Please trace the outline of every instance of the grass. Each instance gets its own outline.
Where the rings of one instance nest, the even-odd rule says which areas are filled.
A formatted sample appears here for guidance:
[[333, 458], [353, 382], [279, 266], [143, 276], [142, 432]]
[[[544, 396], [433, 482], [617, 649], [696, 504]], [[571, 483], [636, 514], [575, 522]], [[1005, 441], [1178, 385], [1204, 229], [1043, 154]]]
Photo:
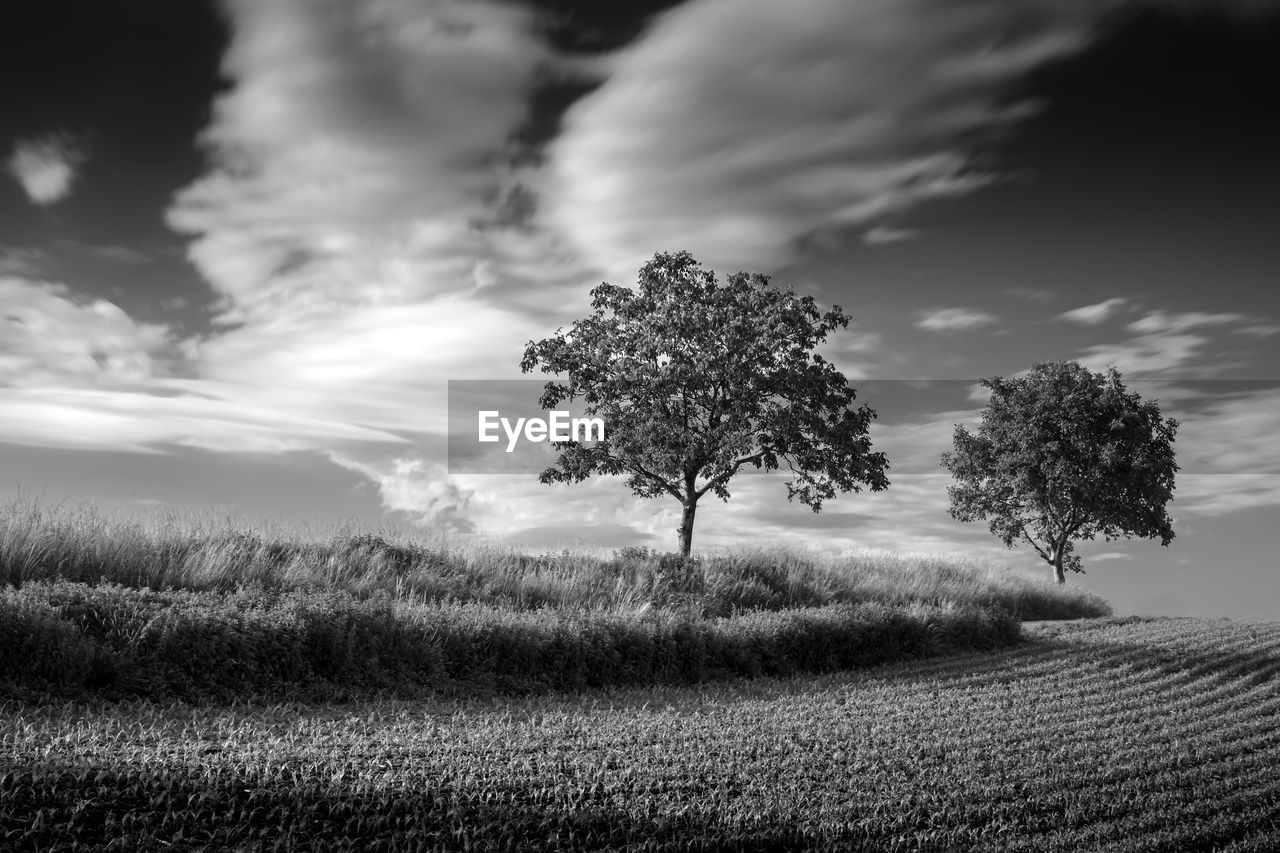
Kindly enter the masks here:
[[999, 608], [1020, 619], [1068, 619], [1110, 614], [1107, 602], [1076, 587], [1061, 587], [1033, 574], [941, 555], [856, 554], [840, 557], [778, 547], [751, 547], [687, 562], [643, 548], [627, 548], [605, 558], [587, 553], [532, 554], [484, 543], [455, 543], [442, 537], [412, 538], [386, 531], [334, 531], [326, 535], [201, 516], [166, 516], [158, 521], [109, 515], [88, 504], [71, 508], [18, 498], [0, 509], [0, 575], [16, 586], [40, 580], [227, 593], [247, 589], [270, 590], [341, 591], [362, 600], [384, 593], [398, 600], [484, 604], [521, 610], [544, 608], [626, 609], [696, 605], [706, 616], [725, 616], [744, 610], [774, 610], [861, 603]]
[[341, 705], [257, 704], [211, 707], [146, 702], [80, 706], [0, 704], [0, 845], [7, 849], [166, 850], [170, 849], [427, 850], [588, 850], [1165, 851], [1272, 851], [1280, 845], [1280, 625], [1192, 619], [1112, 619], [1029, 628], [1030, 641], [1013, 649], [894, 664], [838, 674], [479, 700], [381, 701]]
[[362, 601], [336, 592], [245, 592], [225, 594], [151, 590], [39, 581], [0, 594], [0, 692], [37, 700], [87, 695], [177, 697], [195, 701], [222, 701], [248, 696], [348, 697], [380, 692], [416, 697], [437, 693], [521, 693], [619, 684], [686, 683], [718, 678], [829, 671], [969, 648], [993, 648], [1017, 643], [1020, 627], [1008, 614], [971, 608], [918, 605], [898, 608], [876, 603], [740, 613], [708, 619], [687, 610], [647, 608], [637, 612], [559, 608], [520, 610], [473, 603], [424, 603], [381, 596]]
[[178, 697], [196, 701], [288, 694], [321, 699], [389, 692], [404, 696], [576, 689], [616, 684], [688, 683], [717, 678], [817, 672], [1017, 643], [1019, 618], [1079, 617], [1109, 612], [1100, 599], [1021, 575], [929, 556], [825, 558], [795, 550], [759, 549], [692, 559], [629, 547], [608, 557], [577, 553], [531, 555], [511, 549], [345, 530], [323, 537], [198, 517], [154, 522], [29, 501], [14, 501], [0, 516], [0, 571], [7, 580], [0, 601], [0, 695], [37, 697]]

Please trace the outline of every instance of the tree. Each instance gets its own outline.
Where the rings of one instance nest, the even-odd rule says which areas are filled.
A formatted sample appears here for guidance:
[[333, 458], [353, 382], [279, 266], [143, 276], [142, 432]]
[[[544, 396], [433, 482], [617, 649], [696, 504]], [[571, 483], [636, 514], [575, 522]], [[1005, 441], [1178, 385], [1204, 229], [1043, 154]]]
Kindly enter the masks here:
[[869, 425], [876, 413], [865, 405], [853, 409], [855, 393], [839, 370], [813, 351], [833, 329], [847, 327], [850, 318], [837, 306], [821, 315], [812, 298], [770, 286], [768, 275], [738, 272], [721, 284], [687, 252], [658, 253], [640, 269], [637, 291], [604, 283], [591, 291], [593, 315], [575, 322], [569, 331], [527, 345], [521, 365], [524, 373], [535, 369], [567, 377], [567, 382], [548, 381], [540, 400], [543, 410], [582, 397], [585, 414], [604, 418], [606, 439], [591, 446], [578, 442], [556, 442], [557, 463], [540, 474], [541, 483], [579, 482], [594, 474], [625, 475], [633, 493], [648, 498], [669, 495], [681, 502], [682, 518], [678, 531], [681, 554], [689, 555], [698, 501], [709, 492], [727, 502], [729, 480], [746, 466], [769, 471], [785, 465], [793, 476], [787, 484], [788, 500], [798, 499], [816, 512], [839, 492], [887, 489], [885, 455], [870, 450]]
[[1065, 570], [1083, 572], [1079, 557], [1073, 554], [1073, 540], [1091, 540], [1100, 535], [1108, 541], [1122, 537], [1160, 538], [1165, 547], [1175, 537], [1165, 505], [1171, 500], [1177, 466], [1172, 445], [1179, 422], [1162, 418], [1158, 405], [1126, 391], [1118, 371], [1110, 367], [1106, 374], [1093, 373], [1075, 362], [1036, 363], [1026, 377], [1010, 379], [995, 377], [980, 381], [992, 393], [976, 435], [957, 425], [952, 450], [942, 455], [942, 464], [958, 482], [948, 489], [951, 517], [964, 522], [989, 520], [989, 529], [1009, 547], [1025, 539], [1052, 568], [1057, 583], [1065, 583]]

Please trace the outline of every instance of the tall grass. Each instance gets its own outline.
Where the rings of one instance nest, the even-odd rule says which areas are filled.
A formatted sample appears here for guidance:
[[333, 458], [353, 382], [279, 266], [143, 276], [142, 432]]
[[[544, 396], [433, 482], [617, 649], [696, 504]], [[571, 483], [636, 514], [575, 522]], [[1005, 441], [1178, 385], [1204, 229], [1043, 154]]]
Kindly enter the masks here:
[[328, 697], [377, 691], [404, 693], [567, 689], [608, 684], [687, 682], [729, 675], [778, 675], [873, 664], [965, 648], [994, 648], [1019, 642], [1018, 618], [1103, 615], [1110, 610], [1096, 597], [970, 562], [928, 556], [860, 555], [827, 558], [796, 549], [756, 548], [693, 559], [632, 547], [601, 556], [583, 551], [536, 555], [490, 544], [343, 528], [319, 534], [208, 516], [137, 518], [29, 500], [12, 501], [0, 514], [0, 624], [0, 691], [20, 696], [65, 695], [220, 697], [285, 693]]
[[262, 696], [322, 699], [354, 697], [377, 691], [409, 696], [562, 690], [613, 685], [696, 682], [713, 678], [831, 671], [968, 649], [994, 649], [1018, 643], [1021, 627], [1007, 613], [968, 608], [915, 605], [901, 609], [877, 603], [752, 612], [707, 620], [688, 610], [642, 608], [636, 611], [557, 608], [520, 610], [475, 603], [424, 603], [396, 600], [383, 593], [362, 601], [337, 592], [238, 592], [225, 595], [175, 590], [159, 592], [104, 584], [92, 587], [66, 581], [33, 581], [20, 589], [0, 588], [0, 695], [39, 699], [50, 696], [169, 697], [196, 700]]
[[408, 536], [390, 531], [301, 531], [208, 516], [134, 518], [106, 513], [87, 503], [72, 508], [19, 497], [0, 509], [0, 576], [17, 588], [28, 582], [58, 580], [156, 590], [171, 589], [228, 593], [240, 590], [342, 591], [363, 600], [380, 593], [417, 603], [474, 603], [524, 610], [544, 608], [631, 609], [647, 607], [689, 607], [707, 617], [728, 616], [738, 612], [865, 603], [1000, 608], [1021, 619], [1075, 618], [1110, 614], [1110, 608], [1101, 598], [1073, 587], [1064, 588], [1027, 573], [939, 555], [856, 554], [839, 557], [780, 547], [754, 547], [690, 560], [631, 547], [603, 557], [582, 551], [535, 555], [489, 543], [451, 541], [439, 535]]

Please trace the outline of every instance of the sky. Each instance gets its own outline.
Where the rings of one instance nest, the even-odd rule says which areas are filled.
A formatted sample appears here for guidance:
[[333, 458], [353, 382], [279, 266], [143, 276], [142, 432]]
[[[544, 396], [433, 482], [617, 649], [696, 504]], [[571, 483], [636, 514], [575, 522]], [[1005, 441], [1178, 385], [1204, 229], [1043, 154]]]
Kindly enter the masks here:
[[786, 500], [785, 477], [739, 477], [728, 502], [700, 506], [694, 551], [781, 543], [833, 553], [862, 550], [958, 555], [1050, 572], [1028, 549], [1008, 551], [983, 526], [950, 519], [940, 457], [957, 424], [976, 426], [983, 403], [976, 380], [1063, 358], [1120, 370], [1127, 384], [1180, 420], [1173, 541], [1098, 541], [1079, 546], [1088, 573], [1067, 580], [1109, 598], [1117, 612], [1280, 619], [1280, 590], [1271, 538], [1280, 508], [1280, 239], [1280, 3], [1263, 0], [646, 0], [348, 0], [20, 0], [22, 27], [6, 27], [0, 58], [0, 497], [22, 494], [125, 511], [174, 508], [321, 524], [346, 520], [535, 548], [676, 546], [677, 502], [637, 499], [614, 479], [545, 487], [531, 474], [479, 474], [448, 465], [449, 381], [519, 379], [523, 347], [586, 315], [595, 284], [634, 285], [638, 268], [656, 252], [686, 250], [719, 275], [755, 271], [854, 317], [824, 350], [878, 415], [871, 441], [890, 456], [889, 490], [842, 495], [817, 514]]

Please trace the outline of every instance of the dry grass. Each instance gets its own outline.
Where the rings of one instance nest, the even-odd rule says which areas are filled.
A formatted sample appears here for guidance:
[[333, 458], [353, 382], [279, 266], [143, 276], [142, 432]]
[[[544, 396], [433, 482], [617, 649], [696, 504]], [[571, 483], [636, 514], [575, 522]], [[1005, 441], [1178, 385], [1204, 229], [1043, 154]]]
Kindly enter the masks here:
[[107, 513], [90, 504], [71, 506], [21, 498], [0, 507], [0, 575], [16, 587], [34, 580], [65, 580], [90, 584], [108, 582], [135, 588], [228, 592], [247, 589], [345, 592], [363, 600], [380, 593], [417, 602], [473, 602], [525, 609], [548, 607], [633, 610], [648, 606], [699, 605], [708, 616], [721, 616], [745, 610], [777, 610], [842, 603], [880, 603], [999, 607], [1023, 619], [1076, 618], [1109, 614], [1107, 602], [1075, 587], [1063, 588], [1033, 574], [946, 555], [865, 553], [831, 555], [790, 547], [748, 547], [686, 561], [646, 549], [626, 548], [606, 556], [588, 549], [535, 554], [482, 541], [461, 541], [427, 531], [413, 536], [388, 530], [356, 530], [346, 526], [323, 531], [228, 517], [171, 513], [143, 518]]

